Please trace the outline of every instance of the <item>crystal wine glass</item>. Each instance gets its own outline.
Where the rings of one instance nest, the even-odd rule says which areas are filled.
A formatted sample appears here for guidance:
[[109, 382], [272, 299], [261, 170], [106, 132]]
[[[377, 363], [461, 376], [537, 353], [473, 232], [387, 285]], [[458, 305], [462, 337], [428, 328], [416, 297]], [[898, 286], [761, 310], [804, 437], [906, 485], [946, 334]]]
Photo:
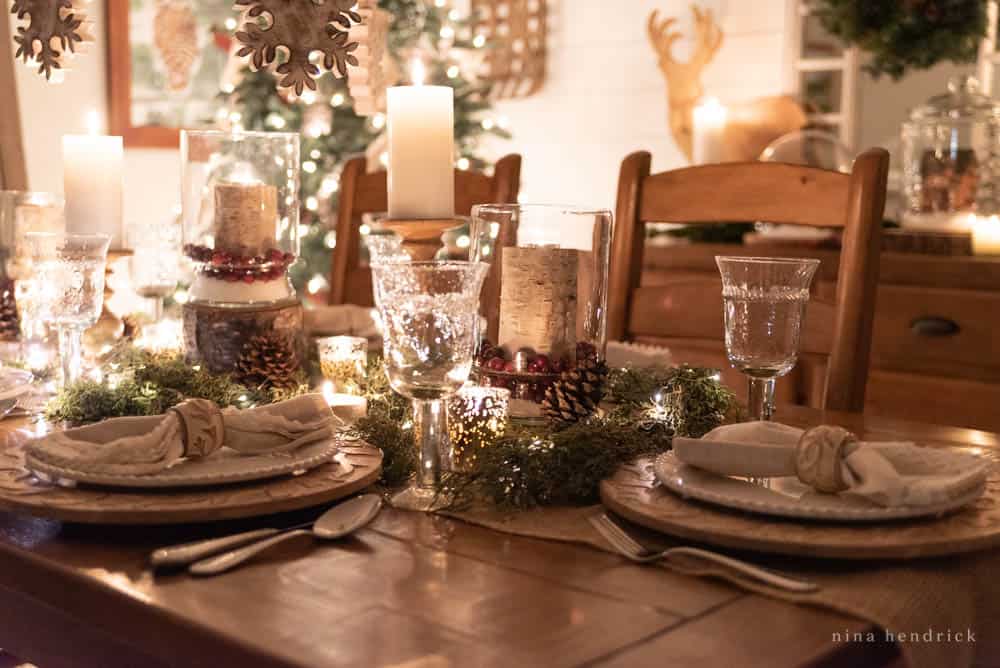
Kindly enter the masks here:
[[154, 225], [137, 224], [128, 226], [129, 244], [133, 252], [130, 263], [130, 271], [133, 288], [137, 295], [152, 302], [154, 324], [158, 324], [162, 318], [164, 298], [173, 293], [177, 285], [180, 263], [180, 226], [175, 224]]
[[716, 260], [723, 282], [726, 350], [730, 363], [749, 377], [748, 407], [751, 417], [756, 420], [770, 420], [774, 410], [774, 390], [776, 378], [787, 374], [797, 362], [802, 326], [812, 278], [819, 264], [817, 259], [769, 258], [718, 256]]
[[428, 261], [375, 263], [372, 268], [375, 298], [383, 328], [384, 353], [390, 385], [396, 392], [412, 400], [414, 433], [419, 459], [415, 484], [392, 497], [394, 507], [426, 511], [435, 508], [438, 497], [435, 487], [442, 471], [450, 468], [451, 453], [448, 438], [446, 398], [460, 389], [469, 376], [473, 360], [480, 291], [488, 269], [485, 263]]
[[31, 233], [26, 236], [30, 250], [33, 277], [36, 286], [39, 309], [42, 316], [57, 327], [64, 384], [69, 384], [79, 379], [82, 369], [82, 332], [96, 323], [102, 311], [106, 260], [110, 239], [108, 235], [94, 234]]

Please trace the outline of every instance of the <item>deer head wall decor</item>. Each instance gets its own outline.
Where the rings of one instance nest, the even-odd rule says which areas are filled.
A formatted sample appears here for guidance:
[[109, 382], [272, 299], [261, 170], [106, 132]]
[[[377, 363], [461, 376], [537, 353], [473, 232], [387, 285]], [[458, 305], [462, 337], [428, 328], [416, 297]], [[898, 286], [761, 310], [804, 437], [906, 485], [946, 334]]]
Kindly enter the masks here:
[[669, 126], [676, 143], [690, 161], [692, 157], [692, 117], [694, 108], [703, 94], [701, 79], [702, 71], [712, 60], [723, 43], [723, 32], [716, 23], [711, 9], [702, 9], [693, 4], [691, 8], [694, 16], [695, 42], [691, 57], [687, 62], [678, 62], [672, 54], [673, 45], [684, 35], [674, 29], [677, 18], [660, 18], [658, 10], [654, 10], [649, 16], [647, 24], [648, 38], [658, 57], [659, 65], [668, 86]]

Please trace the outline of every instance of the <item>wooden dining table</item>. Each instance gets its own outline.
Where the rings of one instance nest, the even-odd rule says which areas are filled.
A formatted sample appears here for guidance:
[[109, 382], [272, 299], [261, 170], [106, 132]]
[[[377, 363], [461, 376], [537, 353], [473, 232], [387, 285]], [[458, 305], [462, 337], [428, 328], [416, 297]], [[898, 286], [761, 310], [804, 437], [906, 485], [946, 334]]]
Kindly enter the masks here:
[[[248, 521], [165, 527], [70, 525], [51, 520], [0, 512], [0, 649], [42, 667], [183, 666], [305, 668], [348, 666], [444, 667], [449, 666], [768, 666], [882, 666], [900, 664], [898, 649], [889, 643], [838, 643], [836, 634], [873, 631], [868, 623], [819, 608], [791, 604], [744, 591], [717, 580], [697, 578], [628, 562], [618, 556], [586, 546], [510, 535], [441, 516], [384, 509], [374, 523], [347, 540], [322, 544], [305, 537], [220, 577], [196, 578], [183, 572], [153, 573], [147, 557], [155, 547], [257, 527], [299, 522], [316, 516], [322, 509]], [[838, 423], [869, 439], [906, 439], [933, 446], [970, 449], [990, 455], [1000, 454], [1000, 435], [974, 430], [783, 406], [776, 418], [798, 426]], [[25, 421], [7, 420], [0, 427], [4, 435], [26, 426]]]

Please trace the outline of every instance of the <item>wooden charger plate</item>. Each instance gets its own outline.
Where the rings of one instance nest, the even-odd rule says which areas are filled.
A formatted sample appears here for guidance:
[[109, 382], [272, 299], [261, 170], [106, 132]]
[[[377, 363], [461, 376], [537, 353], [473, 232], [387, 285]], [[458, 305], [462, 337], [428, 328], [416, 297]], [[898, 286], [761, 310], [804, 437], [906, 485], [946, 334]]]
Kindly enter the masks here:
[[1000, 479], [996, 473], [990, 475], [985, 493], [971, 505], [943, 517], [892, 521], [869, 524], [850, 524], [787, 519], [729, 510], [693, 500], [685, 500], [660, 484], [653, 473], [653, 458], [643, 458], [634, 465], [620, 468], [616, 475], [601, 484], [601, 497], [605, 507], [637, 524], [683, 539], [722, 547], [768, 553], [812, 557], [863, 560], [886, 559], [909, 559], [967, 553], [1000, 545]]
[[23, 449], [12, 439], [0, 445], [0, 509], [70, 522], [93, 524], [137, 525], [156, 525], [209, 522], [273, 514], [321, 505], [350, 495], [373, 484], [381, 474], [382, 453], [379, 449], [360, 441], [341, 441], [336, 459], [299, 475], [254, 482], [197, 488], [142, 490], [115, 489], [81, 485], [74, 487], [40, 487], [25, 470]]

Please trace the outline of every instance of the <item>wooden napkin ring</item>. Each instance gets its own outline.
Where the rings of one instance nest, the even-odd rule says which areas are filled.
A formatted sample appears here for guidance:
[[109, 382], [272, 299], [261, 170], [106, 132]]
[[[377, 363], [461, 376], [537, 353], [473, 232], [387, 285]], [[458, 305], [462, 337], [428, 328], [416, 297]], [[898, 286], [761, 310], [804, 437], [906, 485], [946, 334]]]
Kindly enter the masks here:
[[183, 433], [184, 452], [183, 457], [205, 457], [222, 447], [225, 429], [221, 411], [215, 403], [204, 399], [188, 399], [171, 408], [168, 412], [177, 416], [181, 425]]
[[856, 436], [847, 430], [837, 426], [824, 425], [807, 430], [800, 439], [797, 445], [795, 458], [796, 474], [801, 481], [819, 491], [827, 493], [835, 493], [849, 488], [842, 475], [842, 466], [843, 460], [849, 452], [848, 447], [858, 442]]

